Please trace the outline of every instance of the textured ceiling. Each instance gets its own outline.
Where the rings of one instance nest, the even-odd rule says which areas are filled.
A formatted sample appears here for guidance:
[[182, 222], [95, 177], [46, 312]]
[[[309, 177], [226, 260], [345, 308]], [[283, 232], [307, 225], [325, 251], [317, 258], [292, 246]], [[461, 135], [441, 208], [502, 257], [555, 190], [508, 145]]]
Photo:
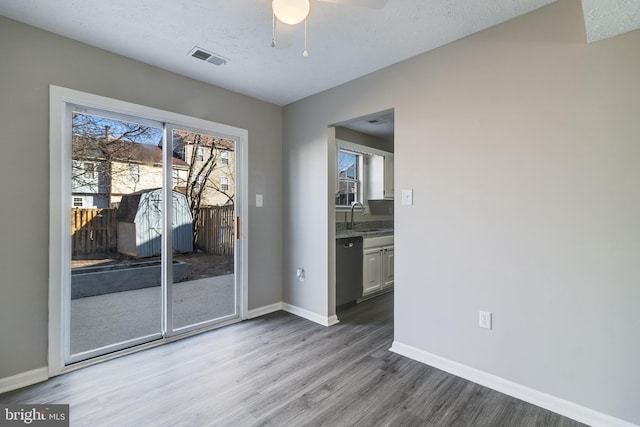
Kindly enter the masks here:
[[640, 28], [640, 0], [582, 0], [583, 10], [587, 32], [587, 39], [589, 43], [594, 42]]
[[[61, 0], [53, 1], [31, 0], [1, 0], [0, 6], [1, 15], [199, 80], [280, 105], [284, 105], [364, 75], [513, 18], [550, 3], [555, 0], [389, 0], [383, 8], [362, 7], [353, 4], [381, 3], [381, 0], [311, 0], [311, 10], [308, 22], [308, 58], [303, 57], [304, 26], [287, 27], [281, 24], [277, 31], [278, 48], [271, 48], [272, 17], [269, 0]], [[583, 0], [588, 39], [594, 41], [638, 28], [638, 0]], [[228, 64], [217, 67], [187, 55], [195, 45], [228, 59]]]

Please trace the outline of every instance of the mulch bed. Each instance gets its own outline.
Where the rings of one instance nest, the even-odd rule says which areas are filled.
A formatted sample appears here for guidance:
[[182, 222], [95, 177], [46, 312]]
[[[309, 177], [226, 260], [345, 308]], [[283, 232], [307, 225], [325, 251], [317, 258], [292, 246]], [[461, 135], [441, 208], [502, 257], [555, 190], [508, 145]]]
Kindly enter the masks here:
[[[201, 278], [231, 274], [234, 274], [234, 261], [233, 256], [212, 255], [204, 252], [195, 252], [187, 254], [178, 254], [174, 255], [174, 260], [188, 263], [188, 280], [192, 280]], [[126, 256], [118, 253], [113, 253], [100, 259], [72, 260], [72, 268], [77, 268], [101, 265], [118, 265], [141, 261], [141, 259]], [[144, 261], [160, 260], [160, 257], [144, 258]]]

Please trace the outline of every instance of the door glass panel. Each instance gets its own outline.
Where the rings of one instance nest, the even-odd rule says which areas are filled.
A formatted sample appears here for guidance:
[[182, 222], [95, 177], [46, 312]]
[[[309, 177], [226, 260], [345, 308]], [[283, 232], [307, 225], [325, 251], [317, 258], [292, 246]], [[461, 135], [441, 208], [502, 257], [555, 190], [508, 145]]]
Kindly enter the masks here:
[[161, 271], [162, 209], [162, 140], [163, 132], [161, 128], [76, 111], [72, 117], [71, 229], [72, 237], [69, 334], [70, 360], [77, 361], [161, 337], [162, 327]]
[[237, 316], [238, 308], [234, 268], [235, 246], [235, 141], [199, 132], [174, 129], [171, 135], [173, 143], [172, 175], [173, 195], [172, 215], [173, 231], [173, 283], [171, 292], [172, 324], [174, 330], [200, 325]]

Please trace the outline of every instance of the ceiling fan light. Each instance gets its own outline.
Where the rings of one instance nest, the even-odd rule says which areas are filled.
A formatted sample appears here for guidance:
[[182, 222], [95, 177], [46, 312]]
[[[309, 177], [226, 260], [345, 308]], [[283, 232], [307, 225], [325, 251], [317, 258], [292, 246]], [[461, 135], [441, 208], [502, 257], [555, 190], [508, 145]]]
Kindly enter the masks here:
[[294, 25], [303, 21], [309, 13], [310, 5], [308, 0], [272, 0], [272, 8], [275, 15], [282, 22], [290, 25]]

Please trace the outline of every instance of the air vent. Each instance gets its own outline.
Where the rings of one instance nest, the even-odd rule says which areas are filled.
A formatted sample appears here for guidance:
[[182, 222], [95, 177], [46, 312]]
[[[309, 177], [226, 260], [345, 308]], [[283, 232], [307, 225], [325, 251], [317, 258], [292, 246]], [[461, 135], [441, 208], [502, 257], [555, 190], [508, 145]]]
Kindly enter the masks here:
[[212, 56], [212, 55], [199, 49], [198, 49], [191, 55], [194, 57], [201, 60], [206, 60]]
[[211, 55], [211, 57], [205, 62], [211, 63], [218, 66], [226, 64], [227, 60], [221, 57], [215, 55]]
[[189, 53], [189, 55], [200, 60], [210, 63], [214, 65], [218, 66], [226, 64], [229, 61], [225, 58], [212, 52], [205, 50], [196, 46]]

